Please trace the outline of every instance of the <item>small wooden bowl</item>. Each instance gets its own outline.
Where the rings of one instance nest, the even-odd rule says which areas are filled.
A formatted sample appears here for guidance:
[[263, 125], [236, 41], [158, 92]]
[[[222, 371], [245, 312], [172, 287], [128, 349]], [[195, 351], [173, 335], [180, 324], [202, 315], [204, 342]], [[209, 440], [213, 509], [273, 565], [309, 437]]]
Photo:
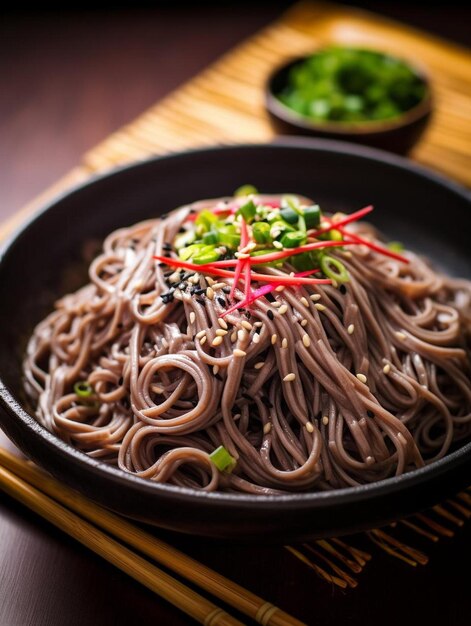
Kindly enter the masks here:
[[426, 127], [432, 112], [432, 98], [430, 80], [426, 74], [415, 66], [408, 64], [425, 84], [427, 88], [424, 98], [415, 106], [394, 119], [352, 123], [338, 121], [316, 122], [299, 114], [281, 102], [276, 95], [281, 92], [287, 83], [290, 71], [296, 65], [312, 55], [305, 55], [294, 59], [276, 69], [269, 77], [266, 83], [265, 94], [266, 107], [274, 127], [279, 134], [315, 136], [353, 142], [368, 145], [401, 154], [407, 153], [419, 139]]

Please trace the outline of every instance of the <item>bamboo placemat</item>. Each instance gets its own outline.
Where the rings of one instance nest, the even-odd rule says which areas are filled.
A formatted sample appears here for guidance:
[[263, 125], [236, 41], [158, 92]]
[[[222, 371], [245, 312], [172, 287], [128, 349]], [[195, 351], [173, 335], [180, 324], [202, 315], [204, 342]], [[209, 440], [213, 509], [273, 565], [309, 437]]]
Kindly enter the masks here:
[[471, 187], [471, 54], [468, 50], [435, 37], [364, 11], [323, 2], [299, 2], [279, 19], [228, 53], [204, 71], [84, 155], [81, 164], [0, 228], [0, 237], [11, 231], [40, 203], [95, 173], [155, 155], [183, 150], [189, 147], [242, 142], [262, 142], [272, 139], [274, 134], [264, 107], [263, 84], [271, 70], [286, 59], [332, 42], [367, 45], [380, 48], [421, 63], [433, 78], [435, 108], [433, 117], [425, 134], [410, 156], [421, 163], [442, 172]]

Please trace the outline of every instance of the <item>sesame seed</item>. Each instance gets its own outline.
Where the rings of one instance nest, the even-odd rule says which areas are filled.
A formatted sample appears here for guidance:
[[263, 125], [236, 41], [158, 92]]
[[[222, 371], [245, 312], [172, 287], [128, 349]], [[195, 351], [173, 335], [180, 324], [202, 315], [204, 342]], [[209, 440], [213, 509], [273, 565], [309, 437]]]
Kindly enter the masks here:
[[253, 326], [256, 328], [261, 328], [263, 326], [263, 322], [259, 321], [255, 321], [257, 322], [254, 322]]
[[221, 336], [217, 336], [213, 339], [212, 344], [214, 346], [219, 346], [223, 341], [223, 337]]
[[200, 339], [206, 334], [206, 330], [202, 330], [200, 331], [196, 334], [196, 338]]
[[358, 373], [360, 374], [356, 374], [357, 379], [361, 382], [365, 384], [366, 384], [367, 380], [367, 378], [364, 374]]
[[206, 342], [207, 338], [208, 337], [204, 336], [200, 339], [200, 345], [202, 345]]
[[288, 373], [283, 379], [284, 382], [291, 382], [295, 380], [296, 376], [294, 373]]
[[191, 311], [189, 315], [189, 319], [191, 324], [193, 324], [194, 323], [196, 319], [196, 315], [195, 315], [194, 311]]
[[173, 283], [181, 281], [180, 280], [180, 275], [179, 271], [174, 271], [169, 277], [169, 282], [173, 282]]
[[228, 326], [224, 319], [220, 318], [217, 319], [219, 325], [222, 329], [227, 330]]
[[252, 338], [253, 343], [258, 344], [260, 341], [260, 335], [257, 333], [255, 333]]
[[339, 290], [344, 296], [347, 292], [347, 290], [345, 286], [346, 285], [341, 284], [339, 288]]
[[215, 299], [214, 298], [214, 290], [210, 287], [209, 286], [206, 290], [206, 296], [211, 300]]
[[314, 432], [314, 428], [313, 424], [309, 421], [307, 421], [305, 425], [306, 430], [310, 433]]
[[278, 249], [283, 249], [283, 245], [282, 243], [277, 241], [273, 241], [273, 246]]
[[272, 334], [271, 339], [272, 346], [273, 345], [275, 345], [277, 341], [277, 334], [275, 333], [276, 334]]
[[310, 299], [314, 302], [315, 302], [321, 299], [321, 295], [319, 294], [312, 294], [311, 296], [310, 294]]
[[309, 335], [305, 334], [304, 334], [302, 339], [303, 343], [306, 348], [310, 346], [311, 343]]
[[236, 349], [233, 351], [233, 355], [236, 357], [244, 357], [246, 356], [246, 352], [240, 349]]
[[213, 373], [214, 375], [218, 374], [219, 370], [219, 365], [214, 365], [213, 368]]
[[196, 285], [199, 282], [200, 276], [198, 273], [195, 273], [194, 275], [189, 278], [189, 280], [192, 284]]
[[319, 311], [323, 311], [326, 310], [326, 306], [322, 305], [324, 304], [317, 303], [313, 306]]
[[304, 296], [300, 298], [301, 303], [305, 306], [308, 307], [309, 307], [309, 303], [307, 299]]
[[329, 417], [326, 415], [322, 417], [322, 422], [324, 425], [328, 425], [329, 421]]
[[302, 327], [304, 327], [308, 324], [308, 320], [307, 319], [303, 319], [300, 324], [301, 324]]
[[287, 338], [283, 338], [281, 346], [282, 346], [282, 348], [286, 349], [288, 346], [288, 342]]
[[237, 339], [237, 332], [235, 329], [231, 334], [230, 338], [232, 343], [234, 343]]
[[226, 286], [226, 283], [222, 282], [218, 282], [214, 284], [213, 283], [212, 287], [214, 291], [221, 289]]
[[388, 374], [391, 370], [391, 367], [389, 363], [385, 365], [383, 369], [384, 374]]
[[279, 286], [275, 288], [276, 293], [277, 292], [281, 292], [285, 289], [285, 285], [279, 285]]
[[228, 331], [223, 329], [217, 329], [215, 334], [218, 336], [223, 337], [228, 334]]
[[272, 306], [276, 308], [280, 308], [282, 306], [281, 303], [281, 302], [276, 301], [272, 303]]
[[163, 394], [164, 390], [161, 386], [155, 385], [152, 386], [152, 391], [157, 394], [159, 395]]
[[284, 315], [287, 311], [288, 310], [288, 306], [286, 304], [282, 304], [284, 305], [280, 306], [279, 311], [278, 311], [280, 315]]
[[268, 422], [268, 423], [265, 424], [263, 428], [263, 433], [265, 434], [269, 434], [271, 430], [272, 426], [272, 424]]
[[248, 321], [244, 320], [241, 322], [241, 326], [246, 329], [246, 330], [251, 331], [253, 327], [252, 326]]
[[267, 312], [267, 315], [270, 320], [273, 320], [274, 318], [274, 314], [272, 310], [271, 312], [270, 308]]
[[236, 421], [241, 418], [241, 414], [239, 413], [235, 414], [233, 417], [234, 421]]
[[181, 291], [177, 288], [174, 293], [173, 295], [174, 297], [175, 298], [181, 301], [183, 298]]
[[209, 286], [212, 286], [215, 282], [216, 281], [209, 276], [205, 276], [205, 280], [206, 280]]
[[247, 336], [247, 332], [244, 330], [246, 329], [239, 329], [237, 332], [237, 337], [240, 342], [246, 341], [245, 340]]
[[355, 328], [354, 324], [350, 324], [347, 329], [348, 334], [351, 335], [353, 334]]
[[404, 333], [400, 332], [395, 332], [396, 337], [401, 340], [405, 340], [406, 339], [406, 335]]
[[347, 251], [343, 251], [343, 255], [348, 258], [352, 258], [352, 253], [350, 251], [346, 250]]
[[234, 256], [239, 259], [245, 259], [250, 258], [250, 255], [248, 253], [236, 252]]
[[259, 362], [257, 362], [254, 366], [255, 369], [258, 370], [262, 368], [264, 366], [265, 362], [261, 361]]

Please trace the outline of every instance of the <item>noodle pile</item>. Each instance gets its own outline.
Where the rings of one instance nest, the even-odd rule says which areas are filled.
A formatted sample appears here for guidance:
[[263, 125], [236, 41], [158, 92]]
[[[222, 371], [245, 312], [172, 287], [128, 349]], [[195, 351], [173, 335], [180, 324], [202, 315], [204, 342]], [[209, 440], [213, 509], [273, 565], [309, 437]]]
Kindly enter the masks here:
[[[368, 483], [405, 472], [446, 455], [453, 443], [471, 435], [471, 396], [469, 346], [471, 323], [471, 283], [437, 274], [425, 260], [407, 250], [408, 265], [383, 256], [360, 244], [332, 252], [347, 268], [350, 280], [342, 285], [311, 285], [273, 291], [247, 307], [221, 317], [230, 305], [229, 294], [232, 279], [220, 279], [186, 270], [177, 270], [153, 259], [153, 255], [170, 256], [171, 244], [190, 212], [218, 204], [219, 199], [184, 207], [164, 216], [113, 232], [105, 241], [102, 253], [90, 264], [90, 284], [59, 300], [54, 311], [37, 326], [29, 343], [24, 364], [26, 390], [35, 403], [38, 422], [68, 443], [94, 457], [150, 480], [193, 488], [267, 494], [285, 491], [317, 491]], [[219, 471], [209, 456], [221, 444], [237, 462], [233, 472]], [[365, 223], [351, 224], [351, 231], [373, 241], [381, 241], [377, 231]], [[74, 390], [74, 384], [85, 379], [93, 387], [94, 395], [85, 401]], [[266, 266], [258, 272], [285, 275], [293, 269], [286, 263], [282, 270]], [[235, 299], [243, 300], [243, 293], [237, 289]]]

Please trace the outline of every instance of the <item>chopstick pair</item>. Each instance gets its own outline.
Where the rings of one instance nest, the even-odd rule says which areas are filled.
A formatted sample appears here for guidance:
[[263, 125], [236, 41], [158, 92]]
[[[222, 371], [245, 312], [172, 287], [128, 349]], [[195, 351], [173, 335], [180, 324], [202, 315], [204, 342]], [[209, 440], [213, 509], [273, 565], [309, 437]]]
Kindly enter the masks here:
[[233, 626], [243, 624], [208, 599], [196, 592], [120, 543], [118, 539], [181, 576], [264, 626], [303, 626], [303, 623], [239, 585], [129, 522], [101, 507], [45, 474], [27, 461], [22, 460], [0, 447], [0, 489], [38, 514], [151, 590], [206, 626]]

